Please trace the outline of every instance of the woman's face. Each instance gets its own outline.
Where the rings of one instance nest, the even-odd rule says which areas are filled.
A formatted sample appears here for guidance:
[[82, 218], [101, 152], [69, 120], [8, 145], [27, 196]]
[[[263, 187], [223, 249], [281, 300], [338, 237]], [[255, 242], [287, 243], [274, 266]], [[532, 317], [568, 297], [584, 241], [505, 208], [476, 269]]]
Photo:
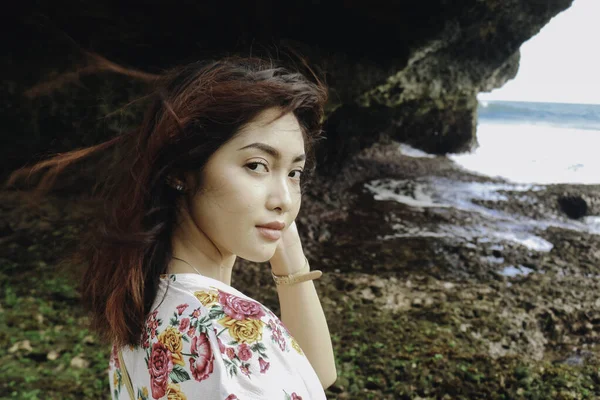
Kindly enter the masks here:
[[300, 178], [305, 163], [304, 141], [301, 129], [295, 116], [290, 113], [269, 124], [277, 114], [278, 109], [267, 109], [260, 114], [250, 123], [240, 130], [236, 136], [217, 150], [209, 159], [202, 173], [202, 190], [193, 197], [191, 215], [196, 225], [211, 240], [223, 256], [235, 255], [251, 261], [262, 262], [269, 260], [273, 255], [280, 239], [275, 240], [266, 238], [256, 226], [275, 221], [284, 222], [286, 230], [297, 217], [301, 204]]

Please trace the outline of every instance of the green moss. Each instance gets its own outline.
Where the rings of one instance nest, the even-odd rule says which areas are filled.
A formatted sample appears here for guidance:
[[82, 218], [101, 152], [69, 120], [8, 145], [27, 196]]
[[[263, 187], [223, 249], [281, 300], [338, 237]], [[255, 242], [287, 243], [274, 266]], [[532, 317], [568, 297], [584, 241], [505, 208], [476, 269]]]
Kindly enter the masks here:
[[[487, 353], [485, 343], [462, 333], [459, 326], [460, 317], [454, 319], [452, 307], [436, 312], [436, 318], [446, 316], [435, 323], [423, 312], [388, 313], [351, 302], [344, 312], [329, 320], [331, 332], [336, 332], [334, 339], [339, 378], [337, 384], [348, 390], [353, 398], [360, 398], [359, 393], [371, 393], [377, 398], [440, 398], [447, 394], [450, 398], [469, 399], [475, 398], [498, 399], [520, 398], [533, 399], [562, 398], [567, 399], [591, 399], [600, 394], [598, 383], [598, 364], [578, 367], [546, 362], [526, 362], [518, 357], [505, 357], [494, 360]], [[493, 317], [488, 320], [482, 319], [482, 325], [492, 325], [497, 322]]]
[[[328, 398], [338, 398], [340, 391], [351, 399], [412, 399], [418, 396], [424, 399], [592, 399], [600, 396], [600, 364], [593, 358], [581, 366], [554, 364], [548, 361], [532, 361], [522, 354], [493, 359], [489, 354], [489, 339], [509, 337], [509, 327], [494, 311], [498, 306], [493, 300], [498, 294], [489, 290], [469, 301], [459, 295], [451, 295], [433, 307], [420, 307], [398, 312], [387, 311], [320, 282], [318, 289], [321, 296], [333, 301], [324, 303], [335, 352], [338, 379], [334, 388], [328, 389]], [[83, 227], [84, 222], [74, 222], [55, 229], [56, 235], [31, 231], [28, 243], [15, 242], [3, 248], [0, 258], [0, 308], [0, 377], [0, 398], [15, 399], [105, 399], [109, 396], [107, 374], [109, 349], [87, 330], [87, 318], [80, 307], [75, 274], [55, 268], [56, 255], [66, 252], [69, 237]], [[88, 368], [72, 368], [69, 363], [78, 354], [90, 363]], [[486, 335], [480, 337], [460, 328], [467, 322], [474, 324]], [[246, 290], [249, 296], [262, 300], [266, 295], [262, 286]], [[10, 349], [27, 340], [31, 349]], [[277, 297], [273, 291], [265, 304], [270, 307]], [[428, 290], [425, 282], [419, 290]], [[323, 270], [331, 270], [328, 265], [323, 265]]]

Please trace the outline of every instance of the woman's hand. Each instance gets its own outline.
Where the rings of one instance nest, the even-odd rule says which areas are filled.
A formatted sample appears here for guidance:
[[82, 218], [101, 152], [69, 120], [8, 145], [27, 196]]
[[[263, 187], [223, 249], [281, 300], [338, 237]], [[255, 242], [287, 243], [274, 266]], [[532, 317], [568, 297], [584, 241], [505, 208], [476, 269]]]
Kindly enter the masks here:
[[277, 244], [276, 250], [272, 258], [269, 260], [271, 265], [272, 270], [275, 275], [286, 275], [294, 273], [301, 270], [305, 267], [305, 258], [301, 242], [296, 223], [293, 221], [290, 226], [282, 231], [282, 236]]

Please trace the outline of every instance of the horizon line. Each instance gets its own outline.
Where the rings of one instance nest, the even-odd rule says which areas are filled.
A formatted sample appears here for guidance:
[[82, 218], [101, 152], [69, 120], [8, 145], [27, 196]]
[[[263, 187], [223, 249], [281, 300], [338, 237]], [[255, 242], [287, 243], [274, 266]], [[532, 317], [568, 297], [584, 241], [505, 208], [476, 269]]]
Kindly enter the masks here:
[[544, 101], [524, 99], [482, 99], [477, 97], [478, 102], [510, 102], [533, 103], [538, 103], [559, 104], [582, 105], [600, 106], [600, 103], [582, 102], [562, 101], [544, 100]]

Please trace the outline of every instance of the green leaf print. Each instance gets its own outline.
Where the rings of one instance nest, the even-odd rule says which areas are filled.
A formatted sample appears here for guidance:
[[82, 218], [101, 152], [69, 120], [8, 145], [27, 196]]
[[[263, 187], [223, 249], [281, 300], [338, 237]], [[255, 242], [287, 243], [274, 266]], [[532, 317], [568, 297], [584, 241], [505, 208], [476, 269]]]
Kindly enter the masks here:
[[120, 369], [116, 369], [117, 380], [118, 380], [117, 386], [120, 392], [120, 388], [122, 384], [122, 374]]
[[266, 346], [261, 342], [256, 342], [255, 344], [251, 346], [251, 349], [254, 351], [259, 351], [263, 352], [266, 351]]
[[268, 359], [268, 356], [266, 352], [266, 347], [262, 342], [258, 342], [256, 343], [250, 347], [252, 351], [256, 352], [265, 359]]
[[209, 313], [209, 318], [213, 320], [216, 319], [220, 319], [226, 316], [226, 315], [222, 309], [215, 308], [211, 308], [210, 312]]
[[191, 379], [189, 375], [185, 369], [182, 366], [175, 364], [169, 376], [174, 383], [178, 383], [186, 381]]
[[[144, 395], [144, 391], [140, 388], [138, 388], [137, 392], [137, 396], [138, 400], [148, 400], [148, 396], [147, 395]], [[144, 390], [146, 390], [146, 394], [147, 394], [147, 388], [144, 387]]]
[[226, 370], [228, 373], [230, 377], [238, 376], [237, 375], [237, 367], [234, 362], [224, 359], [223, 360], [226, 366]]

